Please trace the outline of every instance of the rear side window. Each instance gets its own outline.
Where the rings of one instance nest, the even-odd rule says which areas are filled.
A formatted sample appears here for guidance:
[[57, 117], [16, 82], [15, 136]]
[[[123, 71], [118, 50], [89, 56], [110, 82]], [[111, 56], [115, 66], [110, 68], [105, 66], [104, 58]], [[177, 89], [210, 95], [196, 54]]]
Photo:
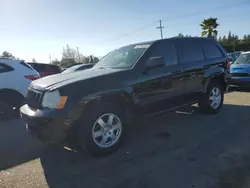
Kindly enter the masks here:
[[9, 72], [15, 70], [13, 68], [3, 63], [0, 63], [0, 73], [2, 73]]
[[151, 49], [149, 53], [149, 58], [162, 56], [163, 57], [164, 57], [165, 62], [166, 66], [176, 65], [178, 62], [177, 57], [177, 53], [175, 47], [175, 46], [172, 42], [168, 41], [160, 41], [153, 45], [152, 45]]
[[190, 39], [187, 40], [183, 39], [179, 39], [181, 40], [177, 40], [176, 43], [177, 53], [178, 51], [179, 62], [183, 64], [183, 63], [187, 63], [192, 62], [201, 61], [205, 59], [204, 56], [202, 49], [198, 43], [197, 42], [197, 41]]
[[213, 42], [209, 40], [205, 40], [207, 41], [203, 41], [201, 44], [202, 48], [204, 52], [205, 58], [208, 59], [212, 59], [224, 57], [223, 53], [220, 50], [216, 44], [216, 43]]

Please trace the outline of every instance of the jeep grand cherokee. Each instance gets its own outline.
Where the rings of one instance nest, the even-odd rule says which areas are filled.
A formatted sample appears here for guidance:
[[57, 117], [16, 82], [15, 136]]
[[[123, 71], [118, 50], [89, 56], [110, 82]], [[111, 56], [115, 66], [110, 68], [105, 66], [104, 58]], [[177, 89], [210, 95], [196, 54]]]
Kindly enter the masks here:
[[62, 143], [68, 140], [73, 140], [77, 142], [81, 149], [85, 149], [93, 154], [103, 155], [114, 151], [119, 148], [124, 138], [127, 127], [127, 122], [131, 119], [164, 112], [178, 108], [187, 105], [198, 103], [201, 111], [212, 114], [215, 114], [219, 112], [223, 104], [224, 93], [227, 88], [227, 81], [230, 63], [224, 50], [215, 40], [207, 38], [172, 38], [129, 45], [116, 49], [105, 56], [91, 69], [81, 72], [55, 75], [46, 77], [33, 82], [30, 86], [25, 105], [21, 107], [21, 117], [26, 123], [27, 130], [40, 139], [48, 142], [58, 142]]

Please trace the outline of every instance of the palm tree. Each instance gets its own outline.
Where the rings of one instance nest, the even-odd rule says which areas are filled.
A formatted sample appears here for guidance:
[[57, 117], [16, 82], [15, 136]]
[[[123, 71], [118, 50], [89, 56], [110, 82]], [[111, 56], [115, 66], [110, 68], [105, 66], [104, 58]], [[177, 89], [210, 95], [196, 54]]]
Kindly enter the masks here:
[[218, 31], [215, 29], [220, 25], [217, 22], [217, 18], [216, 18], [210, 17], [212, 18], [204, 19], [203, 21], [200, 25], [202, 29], [203, 30], [201, 34], [203, 35], [201, 36], [214, 37], [214, 39], [217, 35]]

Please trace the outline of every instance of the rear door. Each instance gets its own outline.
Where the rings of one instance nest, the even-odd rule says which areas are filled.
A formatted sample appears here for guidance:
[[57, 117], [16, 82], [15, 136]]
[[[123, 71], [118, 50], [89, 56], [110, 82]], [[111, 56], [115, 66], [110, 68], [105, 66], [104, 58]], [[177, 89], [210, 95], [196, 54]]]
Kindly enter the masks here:
[[184, 99], [185, 103], [193, 102], [197, 100], [202, 90], [202, 84], [204, 72], [204, 61], [205, 59], [203, 51], [199, 43], [199, 39], [187, 38], [183, 39], [180, 39], [176, 40], [176, 45], [178, 56], [179, 63], [182, 65], [183, 78], [185, 81], [185, 92]]
[[[178, 64], [177, 55], [174, 43], [169, 40], [164, 40], [152, 45], [145, 55], [145, 60], [154, 57], [164, 57], [165, 62], [165, 66], [153, 69], [146, 73], [141, 72], [138, 77], [138, 81], [134, 88], [135, 93], [137, 98], [138, 98], [139, 104], [143, 113], [148, 114], [156, 113], [182, 104], [182, 95], [184, 92], [185, 86], [182, 80], [181, 65]], [[146, 61], [143, 62], [145, 65]]]

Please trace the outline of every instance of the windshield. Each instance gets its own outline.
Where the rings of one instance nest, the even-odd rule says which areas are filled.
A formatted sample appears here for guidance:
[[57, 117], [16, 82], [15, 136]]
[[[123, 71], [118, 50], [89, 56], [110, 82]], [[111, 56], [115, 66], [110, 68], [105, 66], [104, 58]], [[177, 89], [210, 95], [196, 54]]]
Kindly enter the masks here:
[[241, 54], [237, 59], [234, 64], [250, 64], [250, 53], [245, 53], [247, 54]]
[[143, 53], [147, 50], [150, 45], [151, 44], [145, 44], [141, 45], [133, 45], [122, 47], [111, 52], [102, 58], [94, 67], [95, 68], [117, 68], [124, 69], [132, 67]]

